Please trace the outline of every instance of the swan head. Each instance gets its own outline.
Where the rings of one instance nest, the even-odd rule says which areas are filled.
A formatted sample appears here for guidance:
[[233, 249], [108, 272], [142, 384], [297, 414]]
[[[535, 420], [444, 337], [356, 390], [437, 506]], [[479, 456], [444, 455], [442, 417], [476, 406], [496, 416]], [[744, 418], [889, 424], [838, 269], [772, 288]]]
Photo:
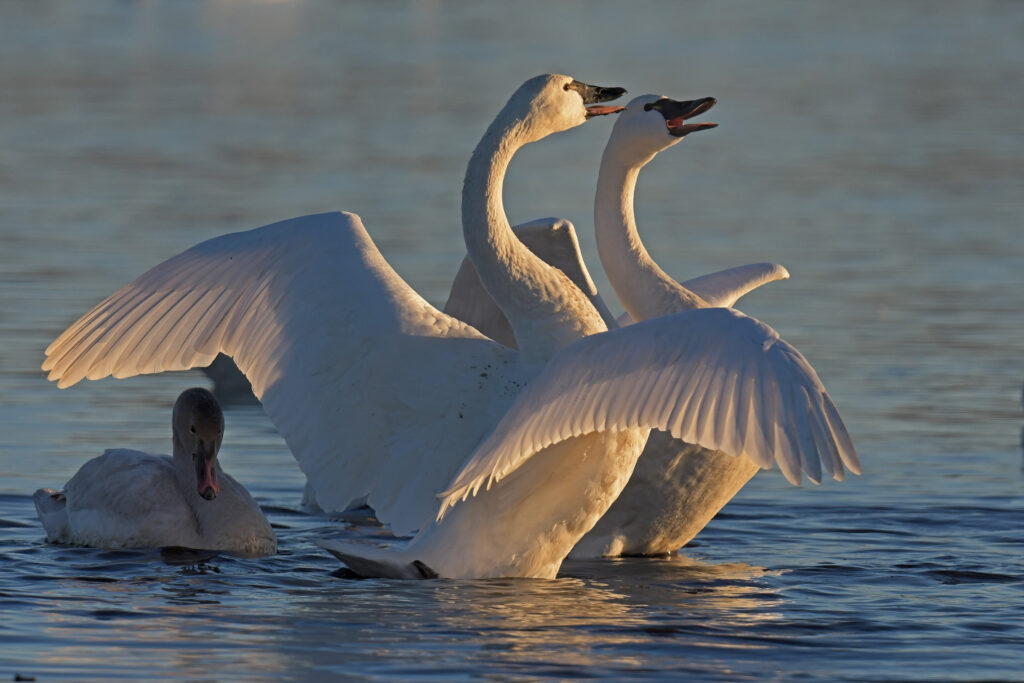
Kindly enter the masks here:
[[542, 74], [524, 82], [512, 96], [505, 108], [505, 112], [512, 116], [524, 126], [525, 142], [537, 141], [550, 134], [569, 129], [582, 124], [591, 118], [623, 111], [623, 107], [602, 104], [625, 95], [626, 89], [619, 87], [609, 87], [589, 85], [562, 74]]
[[615, 123], [608, 145], [614, 153], [634, 156], [639, 159], [648, 158], [673, 145], [692, 132], [718, 127], [716, 123], [687, 122], [712, 108], [716, 103], [716, 98], [708, 97], [695, 100], [679, 101], [659, 95], [648, 94], [640, 96], [630, 101]]
[[219, 493], [216, 459], [223, 439], [224, 419], [222, 411], [214, 395], [202, 387], [185, 390], [179, 397], [174, 405], [172, 422], [175, 444], [175, 459], [189, 459], [187, 465], [195, 475], [195, 481], [199, 495], [206, 500], [213, 500]]

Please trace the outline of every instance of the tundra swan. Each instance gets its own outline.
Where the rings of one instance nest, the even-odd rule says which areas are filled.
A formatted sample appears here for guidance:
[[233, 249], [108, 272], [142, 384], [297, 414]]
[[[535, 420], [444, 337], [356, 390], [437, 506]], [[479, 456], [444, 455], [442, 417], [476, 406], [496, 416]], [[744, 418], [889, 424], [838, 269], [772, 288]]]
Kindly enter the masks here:
[[[509, 229], [501, 201], [501, 182], [513, 152], [521, 146], [615, 108], [587, 106], [622, 93], [580, 84], [567, 76], [546, 75], [529, 80], [514, 94], [473, 153], [463, 195], [464, 237], [480, 279], [507, 317], [521, 348], [515, 352], [427, 304], [388, 266], [355, 214], [335, 213], [303, 217], [207, 241], [157, 266], [94, 308], [50, 345], [44, 367], [61, 386], [112, 375], [120, 377], [207, 364], [219, 350], [234, 357], [303, 469], [323, 507], [339, 509], [362, 497], [397, 534], [423, 529], [404, 551], [391, 553], [351, 544], [326, 544], [358, 572], [396, 576], [554, 576], [564, 556], [613, 501], [627, 479], [652, 426], [710, 447], [747, 452], [764, 466], [775, 460], [792, 477], [824, 460], [829, 470], [856, 462], [851, 443], [822, 385], [799, 354], [762, 325], [731, 311], [692, 311], [601, 335], [606, 325], [590, 301], [567, 277], [528, 252]], [[491, 480], [492, 490], [456, 506], [443, 521], [427, 523], [439, 511], [435, 495], [479, 443], [442, 510]]]
[[[486, 339], [474, 329], [434, 309], [402, 281], [375, 248], [357, 215], [336, 213], [300, 218], [206, 241], [157, 266], [94, 308], [50, 345], [44, 367], [62, 388], [85, 378], [118, 377], [205, 365], [221, 350], [234, 358], [311, 482], [318, 502], [326, 509], [343, 509], [354, 501], [365, 500], [398, 535], [426, 526], [437, 512], [436, 495], [530, 377], [544, 365], [543, 349], [534, 359]], [[506, 126], [516, 133], [518, 146], [620, 108], [598, 105], [625, 91], [585, 85], [565, 76], [547, 75], [529, 80], [513, 98], [504, 121], [497, 122], [476, 167], [492, 169], [491, 153], [507, 166], [514, 150], [503, 137]], [[550, 288], [567, 290], [574, 285], [556, 270]], [[594, 321], [582, 318], [589, 331], [605, 328], [596, 312]], [[482, 184], [500, 182], [502, 172], [483, 179]], [[486, 186], [475, 191], [482, 201]]]
[[[567, 551], [610, 505], [630, 475], [651, 426], [663, 424], [675, 433], [700, 433], [701, 441], [764, 455], [773, 450], [790, 476], [801, 477], [800, 456], [827, 459], [826, 467], [841, 473], [843, 460], [856, 470], [856, 457], [842, 424], [812, 369], [800, 355], [767, 327], [731, 311], [701, 311], [603, 334], [604, 322], [581, 288], [530, 252], [510, 230], [501, 202], [501, 181], [505, 167], [491, 149], [514, 132], [496, 134], [492, 126], [470, 161], [463, 198], [463, 225], [468, 254], [482, 284], [504, 315], [522, 354], [551, 360], [543, 372], [535, 376], [445, 493], [437, 522], [422, 530], [403, 549], [383, 549], [347, 542], [325, 541], [320, 544], [361, 574], [399, 578], [505, 576], [553, 577]], [[776, 441], [776, 426], [758, 425], [764, 408], [781, 418], [783, 438]], [[474, 184], [488, 177], [482, 206]], [[732, 405], [742, 386], [747, 404]], [[750, 438], [742, 443], [732, 431], [738, 427]], [[492, 165], [483, 174], [478, 170], [484, 158]], [[486, 483], [487, 493], [476, 495]]]
[[[676, 283], [653, 262], [639, 238], [634, 218], [633, 199], [638, 171], [660, 151], [676, 143], [690, 132], [711, 128], [716, 124], [684, 122], [713, 107], [712, 97], [690, 102], [676, 102], [653, 95], [635, 98], [617, 118], [602, 159], [595, 203], [595, 223], [602, 260], [615, 290], [624, 292], [637, 316], [651, 317], [658, 310], [665, 314], [706, 306], [731, 306], [743, 294], [763, 284], [789, 276], [784, 266], [768, 263], [751, 264]], [[573, 557], [660, 554], [672, 553], [693, 538], [760, 468], [753, 461], [680, 441], [663, 431], [652, 433], [626, 487], [609, 510], [572, 550]], [[506, 320], [494, 302], [478, 291], [479, 284], [467, 258], [454, 281], [446, 309], [506, 345], [515, 345]], [[561, 249], [553, 249], [556, 235], [572, 235], [572, 245], [576, 244], [573, 226], [565, 220], [545, 219], [531, 223], [520, 237], [528, 247], [565, 270], [581, 289], [600, 302], [577, 247], [573, 252], [566, 236]], [[628, 309], [622, 320], [626, 323], [634, 321]]]
[[[654, 95], [633, 98], [614, 126], [602, 158], [594, 205], [595, 227], [599, 256], [610, 282], [632, 321], [712, 306], [731, 306], [746, 290], [729, 288], [710, 294], [706, 288], [677, 283], [654, 262], [640, 239], [634, 215], [634, 193], [639, 172], [659, 152], [681, 141], [687, 134], [716, 126], [688, 120], [709, 110], [716, 102], [711, 98], [681, 102]], [[680, 441], [663, 431], [654, 431], [628, 485], [614, 504], [573, 551], [573, 556], [663, 554], [673, 552], [691, 540], [760, 468], [754, 460]], [[783, 267], [771, 264], [750, 265], [750, 287], [789, 276]], [[807, 474], [814, 482], [820, 481], [820, 472], [811, 469]]]
[[276, 538], [269, 523], [246, 489], [222, 470], [217, 457], [223, 437], [224, 418], [216, 399], [206, 389], [194, 388], [182, 393], [172, 408], [173, 456], [159, 456], [128, 449], [109, 450], [84, 464], [61, 491], [40, 488], [34, 495], [35, 505], [50, 542], [108, 548], [146, 548], [172, 546], [221, 551], [248, 556], [262, 556], [276, 553]]

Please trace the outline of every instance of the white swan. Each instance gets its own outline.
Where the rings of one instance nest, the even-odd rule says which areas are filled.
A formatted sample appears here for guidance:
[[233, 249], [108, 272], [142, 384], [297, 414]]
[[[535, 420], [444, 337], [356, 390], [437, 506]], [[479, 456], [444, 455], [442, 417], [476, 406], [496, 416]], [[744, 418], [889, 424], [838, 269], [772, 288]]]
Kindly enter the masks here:
[[[596, 312], [585, 302], [594, 290], [583, 265], [577, 288], [525, 248], [510, 230], [501, 205], [500, 182], [491, 182], [485, 194], [489, 203], [482, 208], [475, 200], [474, 180], [483, 176], [476, 167], [494, 139], [516, 138], [491, 127], [470, 163], [464, 196], [464, 230], [469, 256], [484, 286], [499, 306], [520, 348], [543, 356], [564, 347], [523, 393], [446, 492], [438, 522], [423, 530], [403, 549], [380, 549], [329, 540], [321, 544], [360, 574], [401, 578], [481, 576], [553, 576], [573, 542], [605, 511], [621, 489], [639, 455], [648, 427], [657, 422], [676, 433], [697, 433], [702, 442], [731, 446], [739, 456], [745, 448], [762, 456], [778, 448], [795, 451], [782, 456], [789, 474], [801, 475], [800, 455], [817, 460], [820, 446], [830, 469], [841, 473], [844, 459], [856, 470], [856, 456], [834, 409], [807, 362], [768, 328], [732, 312], [701, 312], [636, 327], [628, 332], [599, 334]], [[769, 410], [786, 428], [785, 444], [774, 435], [765, 440], [759, 430], [775, 431], [779, 425], [757, 424], [759, 408]], [[492, 164], [485, 177], [500, 177], [505, 171], [499, 156], [488, 154]], [[745, 404], [732, 405], [730, 399], [742, 397], [734, 390], [743, 385]], [[471, 497], [486, 483], [488, 493]], [[590, 335], [588, 339], [567, 345], [574, 338]], [[754, 388], [755, 372], [764, 385]], [[705, 362], [713, 367], [709, 373], [699, 366]], [[745, 431], [745, 442], [733, 432]]]
[[223, 436], [224, 418], [215, 397], [203, 388], [188, 389], [179, 396], [173, 408], [173, 456], [157, 456], [126, 449], [109, 450], [84, 464], [61, 491], [40, 488], [32, 497], [50, 542], [106, 548], [150, 548], [172, 546], [221, 551], [248, 556], [262, 556], [276, 553], [276, 538], [269, 523], [245, 488], [222, 470], [217, 457]]
[[[499, 345], [426, 303], [388, 266], [353, 213], [309, 216], [207, 241], [159, 265], [94, 308], [50, 345], [44, 367], [63, 386], [111, 375], [120, 377], [207, 364], [219, 350], [236, 359], [326, 507], [339, 509], [363, 497], [398, 534], [420, 527], [438, 511], [435, 497], [459, 462], [491, 432], [487, 447], [510, 435], [520, 441], [507, 468], [508, 448], [499, 449], [501, 467], [490, 469], [488, 448], [479, 450], [467, 469], [500, 476], [520, 467], [490, 492], [458, 506], [444, 522], [427, 526], [409, 547], [418, 554], [387, 553], [379, 562], [365, 546], [346, 558], [358, 572], [405, 576], [554, 576], [565, 554], [611, 503], [628, 477], [649, 427], [663, 428], [708, 446], [744, 448], [765, 465], [777, 459], [788, 473], [856, 457], [822, 385], [798, 353], [756, 322], [730, 312], [694, 311], [603, 335], [602, 317], [568, 278], [530, 254], [511, 233], [501, 203], [502, 177], [515, 148], [609, 110], [584, 107], [611, 94], [554, 74], [530, 79], [513, 96], [473, 154], [464, 193], [463, 216], [467, 247], [484, 284], [510, 320], [521, 351]], [[743, 377], [753, 367], [760, 381], [741, 382], [744, 391], [730, 393], [721, 377]], [[471, 479], [455, 498], [483, 484]], [[543, 449], [545, 455], [520, 468], [531, 454]], [[579, 405], [579, 391], [599, 402]], [[717, 343], [724, 330], [732, 345]], [[537, 424], [536, 410], [551, 419]]]
[[[653, 261], [639, 237], [634, 215], [634, 193], [639, 171], [659, 152], [681, 141], [688, 133], [715, 127], [710, 123], [687, 123], [690, 119], [709, 110], [716, 103], [713, 98], [680, 102], [652, 94], [634, 98], [614, 127], [602, 158], [594, 205], [595, 227], [599, 255], [610, 282], [632, 321], [712, 306], [731, 306], [746, 290], [726, 287], [716, 292], [679, 284]], [[673, 552], [691, 540], [760, 468], [753, 460], [679, 441], [666, 432], [656, 431], [652, 435], [627, 487], [606, 514], [573, 551], [573, 556], [636, 554], [663, 554]], [[789, 276], [783, 267], [770, 264], [754, 264], [749, 285], [754, 286]], [[808, 477], [817, 483], [821, 474], [812, 470]]]
[[[598, 293], [584, 262], [574, 227], [566, 219], [548, 218], [517, 225], [511, 228], [522, 243], [547, 263], [562, 271], [585, 293], [609, 327], [617, 327], [618, 323]], [[443, 312], [471, 325], [490, 338], [512, 348], [516, 348], [515, 339], [507, 319], [484, 289], [470, 259], [465, 256], [454, 278]], [[220, 353], [210, 366], [200, 369], [214, 383], [213, 392], [222, 403], [242, 403], [256, 401], [249, 382], [231, 359]], [[315, 495], [308, 484], [303, 503], [316, 506]]]
[[[385, 263], [357, 217], [349, 213], [304, 217], [204, 242], [153, 269], [94, 308], [50, 345], [44, 367], [63, 388], [86, 377], [121, 376], [206, 365], [219, 350], [232, 356], [252, 383], [255, 392], [315, 488], [317, 502], [327, 509], [340, 509], [363, 498], [399, 535], [425, 526], [437, 512], [436, 495], [511, 402], [519, 388], [542, 367], [546, 352], [542, 349], [533, 357], [504, 348], [426, 303]], [[514, 128], [520, 144], [581, 123], [595, 115], [619, 110], [595, 105], [624, 91], [587, 86], [564, 76], [542, 76], [527, 82], [514, 98], [515, 106], [495, 130]], [[507, 165], [513, 151], [498, 133], [488, 144], [499, 165]], [[555, 290], [573, 286], [556, 270], [549, 286]], [[476, 167], [486, 169], [496, 165], [481, 151]], [[588, 319], [570, 315], [571, 325], [592, 324]], [[479, 182], [500, 185], [502, 172]], [[474, 189], [482, 210], [485, 188]], [[592, 330], [604, 329], [595, 312]]]
[[[707, 306], [729, 306], [753, 288], [790, 276], [783, 266], [761, 262], [734, 268], [679, 283], [664, 274], [648, 255], [638, 236], [633, 211], [633, 198], [638, 171], [660, 151], [680, 141], [689, 132], [711, 128], [716, 124], [684, 122], [710, 109], [714, 102], [711, 98], [690, 102], [676, 102], [651, 95], [635, 98], [617, 118], [602, 159], [595, 204], [595, 223], [601, 256], [612, 284], [631, 305], [622, 319], [631, 323], [630, 309], [643, 320], [659, 309], [662, 315]], [[574, 557], [663, 554], [675, 551], [693, 538], [760, 468], [753, 461], [680, 441], [665, 432], [653, 431], [627, 485], [610, 509], [571, 551]], [[533, 251], [561, 269], [599, 306], [606, 311], [582, 260], [572, 224], [562, 219], [544, 219], [516, 227], [517, 235]], [[445, 310], [509, 346], [516, 345], [506, 318], [482, 290], [467, 258], [456, 277]]]

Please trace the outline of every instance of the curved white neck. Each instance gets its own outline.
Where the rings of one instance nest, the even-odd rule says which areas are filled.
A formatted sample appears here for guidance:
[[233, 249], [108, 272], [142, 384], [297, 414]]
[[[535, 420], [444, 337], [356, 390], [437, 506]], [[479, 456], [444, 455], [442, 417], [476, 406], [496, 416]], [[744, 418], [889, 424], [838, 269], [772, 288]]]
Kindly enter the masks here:
[[605, 149], [600, 168], [595, 201], [594, 215], [597, 245], [602, 265], [622, 305], [636, 322], [668, 314], [708, 306], [697, 295], [684, 288], [657, 265], [644, 247], [637, 230], [634, 213], [634, 192], [640, 169], [654, 158], [654, 154], [640, 158], [624, 157], [611, 144]]
[[525, 247], [512, 231], [505, 213], [502, 200], [503, 180], [512, 156], [522, 146], [540, 137], [520, 118], [508, 116], [504, 110], [488, 129], [470, 159], [463, 188], [462, 209], [463, 231], [468, 254], [485, 288], [509, 320], [520, 350], [527, 358], [546, 359], [558, 349], [577, 339], [607, 329], [597, 311], [582, 292], [560, 271], [549, 266]]

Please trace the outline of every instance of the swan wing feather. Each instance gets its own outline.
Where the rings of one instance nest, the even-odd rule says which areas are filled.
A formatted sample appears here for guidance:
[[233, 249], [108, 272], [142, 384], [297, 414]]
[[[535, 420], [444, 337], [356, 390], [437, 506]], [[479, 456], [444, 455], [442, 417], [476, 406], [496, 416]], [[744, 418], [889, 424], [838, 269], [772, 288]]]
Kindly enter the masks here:
[[685, 288], [698, 295], [712, 307], [731, 307], [743, 295], [765, 284], [790, 277], [788, 270], [779, 264], [765, 262], [739, 266], [697, 277], [680, 283]]
[[[732, 307], [741, 296], [765, 284], [790, 277], [788, 270], [779, 264], [765, 262], [745, 265], [719, 271], [680, 282], [681, 286], [700, 297], [711, 307]], [[617, 324], [609, 328], [628, 326], [634, 322], [629, 313], [625, 311], [617, 320]]]
[[820, 480], [820, 460], [839, 479], [843, 467], [860, 474], [860, 466], [849, 435], [818, 376], [803, 356], [768, 326], [729, 308], [712, 308], [682, 312], [581, 339], [555, 355], [541, 373], [528, 385], [487, 438], [483, 441], [442, 496], [440, 515], [459, 501], [511, 473], [535, 453], [561, 439], [594, 431], [634, 428], [652, 428], [670, 432], [675, 438], [736, 456], [745, 455], [764, 469], [777, 464], [790, 482], [798, 484], [804, 474], [814, 481]]
[[363, 497], [398, 534], [428, 523], [436, 510], [436, 495], [493, 422], [482, 414], [489, 409], [487, 397], [502, 397], [502, 383], [516, 377], [514, 352], [486, 339], [471, 327], [436, 310], [405, 283], [377, 250], [357, 215], [336, 212], [297, 218], [208, 240], [156, 266], [85, 314], [47, 348], [43, 369], [64, 388], [86, 378], [123, 377], [206, 365], [221, 351], [235, 360], [309, 479], [321, 507], [338, 510]]

